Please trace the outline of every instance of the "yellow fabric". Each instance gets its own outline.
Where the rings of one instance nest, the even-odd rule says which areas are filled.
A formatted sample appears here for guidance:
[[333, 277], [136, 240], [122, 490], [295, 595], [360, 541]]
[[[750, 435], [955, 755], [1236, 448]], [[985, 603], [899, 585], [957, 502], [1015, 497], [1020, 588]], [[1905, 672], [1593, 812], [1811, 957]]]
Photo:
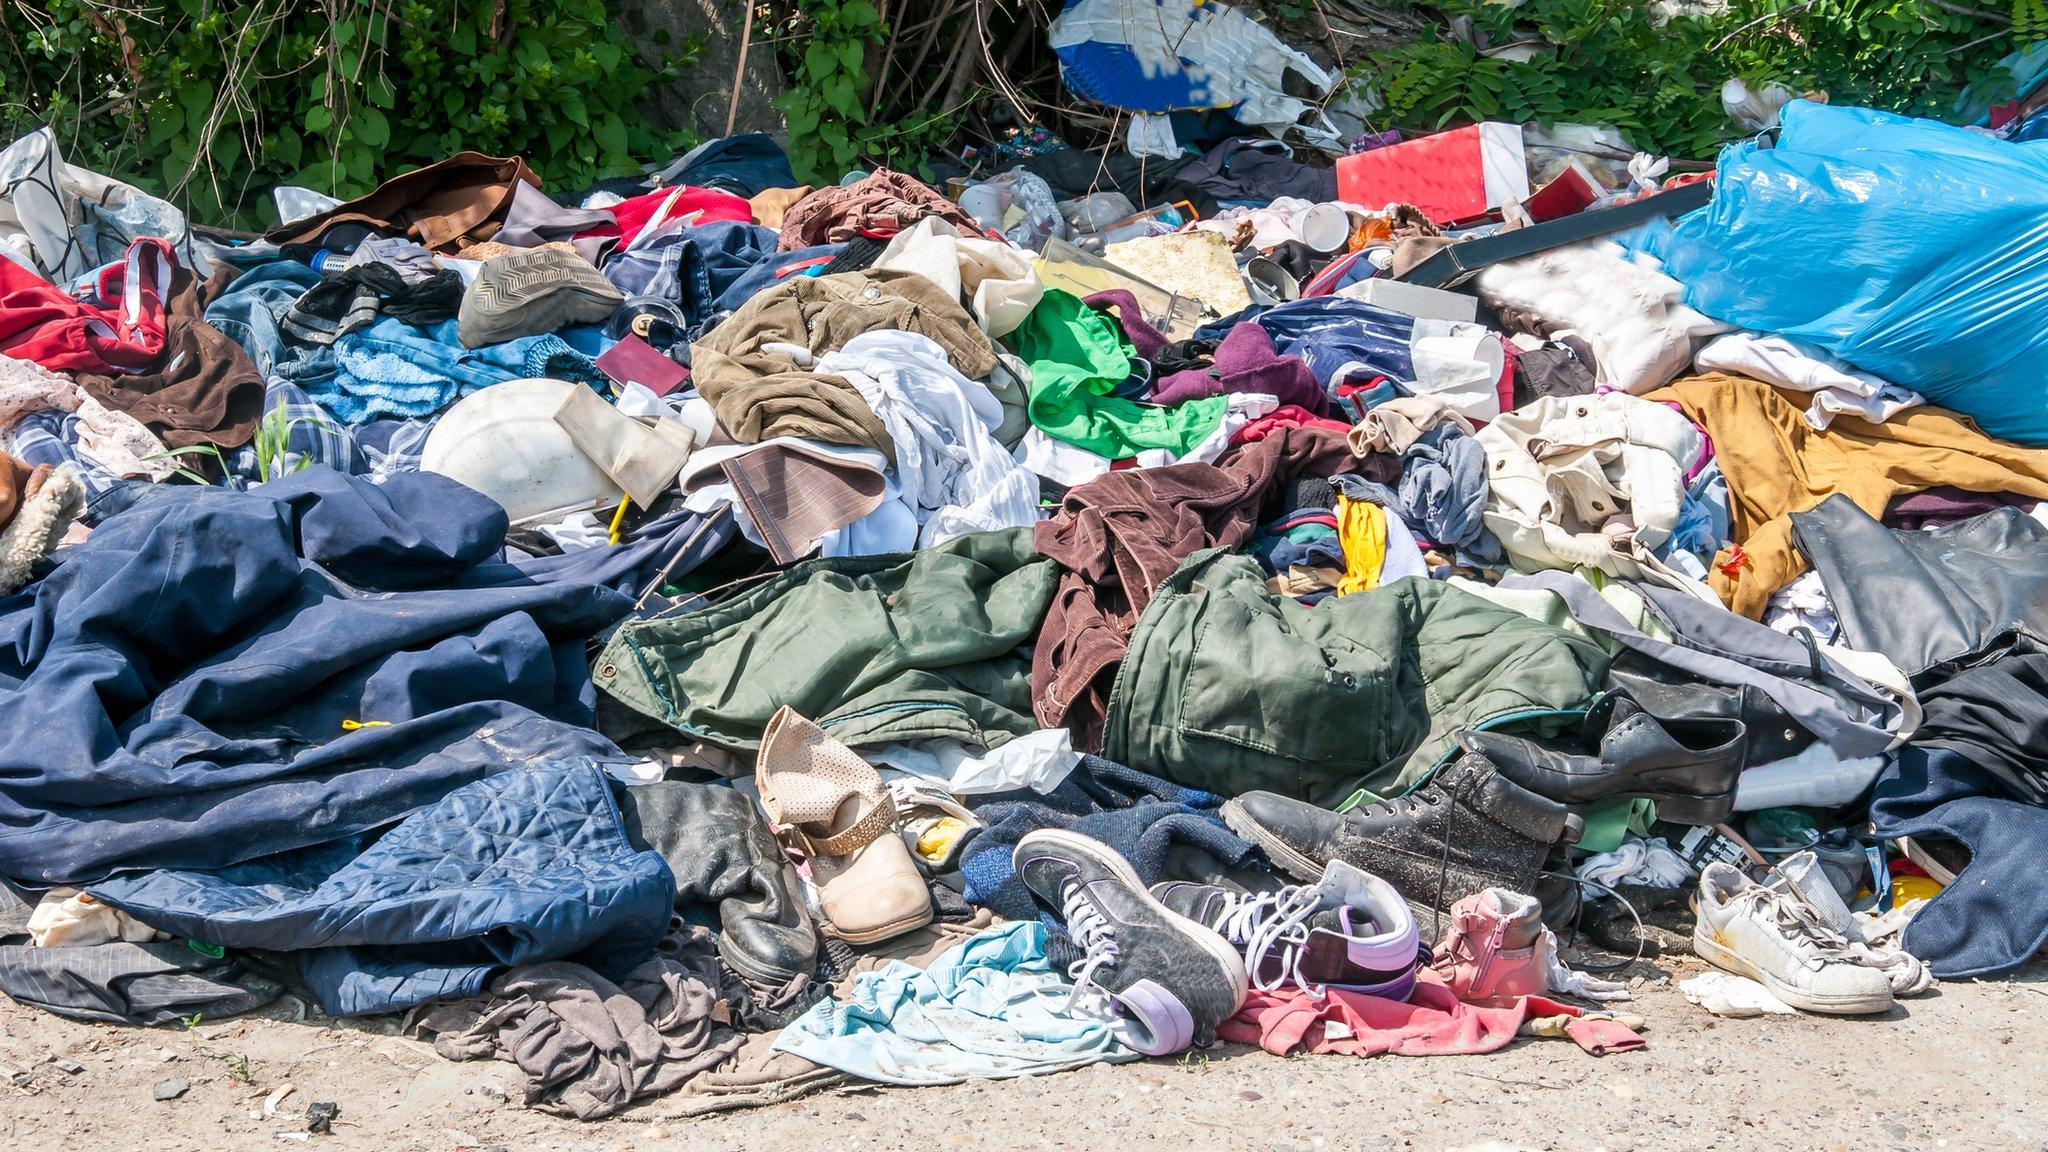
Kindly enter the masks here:
[[1338, 534], [1348, 569], [1336, 588], [1339, 596], [1376, 588], [1385, 557], [1387, 536], [1385, 514], [1378, 505], [1365, 501], [1353, 501], [1339, 494], [1337, 501]]

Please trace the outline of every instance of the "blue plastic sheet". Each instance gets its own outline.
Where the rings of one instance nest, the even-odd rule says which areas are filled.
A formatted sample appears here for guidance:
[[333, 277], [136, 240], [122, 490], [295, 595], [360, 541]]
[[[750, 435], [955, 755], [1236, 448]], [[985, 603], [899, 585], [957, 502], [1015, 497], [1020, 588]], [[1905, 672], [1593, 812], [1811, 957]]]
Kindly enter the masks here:
[[1749, 141], [1723, 151], [1712, 203], [1680, 220], [1664, 242], [1667, 272], [1686, 284], [1686, 303], [1716, 319], [1813, 343], [1865, 370], [1922, 393], [1931, 402], [1970, 416], [1990, 435], [2032, 446], [2048, 446], [2048, 197], [2048, 142], [2011, 143], [1952, 126], [1872, 111], [1794, 101], [1784, 109], [1776, 148]]

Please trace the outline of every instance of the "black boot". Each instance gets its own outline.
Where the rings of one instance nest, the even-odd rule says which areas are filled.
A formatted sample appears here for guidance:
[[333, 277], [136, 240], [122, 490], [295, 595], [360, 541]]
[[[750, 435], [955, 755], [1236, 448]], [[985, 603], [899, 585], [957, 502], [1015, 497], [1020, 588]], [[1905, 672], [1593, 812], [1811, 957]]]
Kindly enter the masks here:
[[1730, 711], [1710, 709], [1728, 694], [1710, 687], [1659, 685], [1656, 694], [1611, 691], [1588, 718], [1588, 744], [1597, 730], [1597, 754], [1554, 750], [1525, 738], [1497, 732], [1469, 732], [1461, 738], [1465, 746], [1490, 758], [1505, 776], [1539, 794], [1572, 807], [1586, 806], [1614, 797], [1639, 797], [1655, 801], [1658, 818], [1680, 824], [1709, 825], [1725, 822], [1732, 813], [1737, 782], [1748, 761], [1749, 739], [1746, 724]]
[[752, 985], [779, 986], [816, 969], [819, 938], [806, 910], [799, 879], [751, 798], [729, 787], [679, 782], [663, 782], [624, 789], [620, 805], [629, 837], [636, 845], [661, 853], [677, 879], [677, 912], [690, 905], [717, 904], [719, 920], [718, 949], [721, 961]]
[[1251, 792], [1223, 804], [1221, 815], [1232, 830], [1263, 848], [1278, 868], [1305, 882], [1319, 879], [1328, 860], [1335, 858], [1384, 878], [1414, 906], [1447, 910], [1460, 898], [1493, 886], [1531, 894], [1553, 845], [1575, 840], [1584, 824], [1560, 806], [1502, 777], [1484, 756], [1467, 753], [1414, 792], [1340, 814], [1269, 792]]

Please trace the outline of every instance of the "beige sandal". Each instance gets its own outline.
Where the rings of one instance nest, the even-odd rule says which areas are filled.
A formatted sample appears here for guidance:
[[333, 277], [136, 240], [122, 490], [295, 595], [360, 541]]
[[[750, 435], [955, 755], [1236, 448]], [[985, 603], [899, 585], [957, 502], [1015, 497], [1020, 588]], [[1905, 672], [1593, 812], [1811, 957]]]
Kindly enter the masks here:
[[797, 838], [808, 855], [828, 934], [861, 945], [889, 939], [930, 923], [934, 915], [926, 885], [901, 837], [894, 833], [898, 815], [894, 800], [875, 769], [808, 719], [784, 705], [770, 721], [764, 733], [755, 773], [764, 809], [779, 828]]

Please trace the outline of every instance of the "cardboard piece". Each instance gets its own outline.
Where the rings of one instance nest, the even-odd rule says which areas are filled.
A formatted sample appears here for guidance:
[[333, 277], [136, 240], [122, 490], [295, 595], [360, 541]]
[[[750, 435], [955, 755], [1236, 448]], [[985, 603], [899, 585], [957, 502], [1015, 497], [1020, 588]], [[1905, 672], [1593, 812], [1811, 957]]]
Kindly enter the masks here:
[[650, 425], [620, 412], [588, 387], [574, 387], [554, 414], [555, 422], [566, 432], [577, 449], [588, 457], [641, 508], [648, 508], [674, 482], [694, 445], [694, 432], [678, 421], [663, 416]]

